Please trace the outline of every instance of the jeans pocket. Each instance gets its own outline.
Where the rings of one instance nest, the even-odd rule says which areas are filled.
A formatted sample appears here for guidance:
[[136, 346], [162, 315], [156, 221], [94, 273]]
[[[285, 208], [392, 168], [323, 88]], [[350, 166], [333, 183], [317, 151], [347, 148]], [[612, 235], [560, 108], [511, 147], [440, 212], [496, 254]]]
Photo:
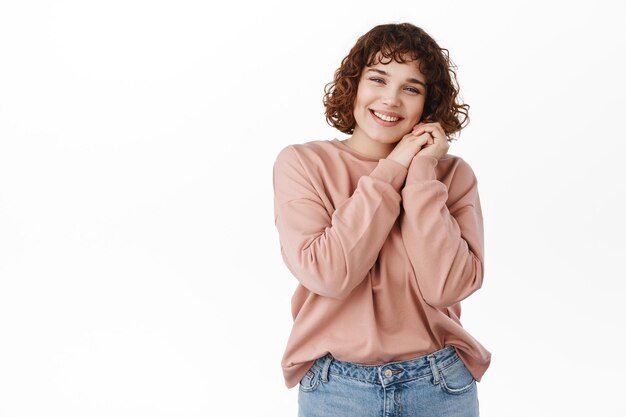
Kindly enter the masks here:
[[319, 384], [319, 379], [320, 373], [318, 367], [312, 366], [300, 381], [299, 384], [299, 389], [304, 392], [311, 392], [315, 390]]
[[476, 386], [476, 382], [472, 375], [460, 358], [458, 360], [440, 371], [441, 382], [441, 386], [444, 391], [449, 394], [456, 395], [462, 394], [469, 391]]

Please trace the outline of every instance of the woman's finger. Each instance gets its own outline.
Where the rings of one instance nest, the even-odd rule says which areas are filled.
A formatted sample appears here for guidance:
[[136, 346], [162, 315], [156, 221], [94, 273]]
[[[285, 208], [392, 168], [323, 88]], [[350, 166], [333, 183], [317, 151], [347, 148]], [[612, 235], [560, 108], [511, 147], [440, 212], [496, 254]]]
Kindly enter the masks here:
[[415, 130], [425, 125], [427, 123], [423, 122], [421, 122], [417, 124], [413, 127], [412, 131], [413, 130]]
[[420, 132], [416, 132], [412, 134], [414, 135], [413, 136], [420, 138], [424, 138], [427, 140], [434, 138], [430, 132], [424, 132], [418, 133]]
[[415, 144], [416, 144], [421, 147], [422, 146], [426, 144], [428, 142], [429, 138], [427, 135], [420, 135], [422, 136], [417, 136], [411, 141]]
[[431, 132], [433, 131], [433, 128], [429, 128], [428, 126], [420, 126], [420, 127], [414, 130], [413, 130], [412, 134], [419, 136], [420, 135], [426, 132], [430, 133]]
[[429, 125], [431, 126], [423, 126], [414, 131], [413, 132], [414, 135], [418, 136], [427, 133], [435, 140], [440, 140], [445, 139], [445, 134], [442, 129], [434, 125]]

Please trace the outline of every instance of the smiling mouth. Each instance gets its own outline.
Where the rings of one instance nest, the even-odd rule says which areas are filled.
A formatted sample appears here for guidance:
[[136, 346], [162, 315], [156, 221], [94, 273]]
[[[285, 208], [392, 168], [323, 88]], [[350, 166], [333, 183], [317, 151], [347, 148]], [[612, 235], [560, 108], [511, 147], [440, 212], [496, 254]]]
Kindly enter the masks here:
[[369, 109], [370, 113], [375, 117], [380, 120], [384, 122], [391, 123], [397, 122], [403, 119], [400, 117], [395, 117], [386, 115], [373, 110]]

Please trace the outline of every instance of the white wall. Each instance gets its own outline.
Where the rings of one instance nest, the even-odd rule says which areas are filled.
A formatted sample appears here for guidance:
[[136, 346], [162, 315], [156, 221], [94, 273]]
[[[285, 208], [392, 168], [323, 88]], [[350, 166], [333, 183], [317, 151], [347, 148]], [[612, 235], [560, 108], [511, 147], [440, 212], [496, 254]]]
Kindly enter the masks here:
[[478, 177], [486, 231], [486, 271], [484, 287], [464, 302], [463, 324], [493, 355], [492, 364], [478, 387], [482, 417], [625, 415], [626, 407], [621, 397], [624, 278], [624, 183], [623, 74], [626, 33], [620, 28], [624, 11], [619, 2], [534, 1], [518, 2], [405, 1], [229, 2], [126, 0], [101, 2], [67, 1], [7, 1], [0, 3], [0, 416], [296, 416], [298, 389], [286, 390], [279, 362], [291, 328], [290, 297], [297, 283], [282, 262], [273, 218], [272, 165], [279, 149], [291, 143], [345, 136], [325, 124], [322, 103], [323, 88], [356, 39], [376, 24], [409, 21], [427, 30], [449, 52], [458, 69], [462, 96], [470, 106], [470, 124], [448, 151], [467, 159]]

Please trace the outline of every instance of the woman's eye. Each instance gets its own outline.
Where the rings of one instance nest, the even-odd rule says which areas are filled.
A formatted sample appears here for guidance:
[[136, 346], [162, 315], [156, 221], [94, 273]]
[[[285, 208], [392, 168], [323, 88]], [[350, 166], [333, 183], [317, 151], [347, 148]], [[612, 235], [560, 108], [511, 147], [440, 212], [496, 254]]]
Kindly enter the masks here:
[[[407, 87], [405, 90], [413, 94], [421, 94], [419, 90], [415, 88], [411, 87]], [[372, 77], [373, 78], [368, 78], [375, 83], [382, 84], [386, 83], [384, 79]]]

